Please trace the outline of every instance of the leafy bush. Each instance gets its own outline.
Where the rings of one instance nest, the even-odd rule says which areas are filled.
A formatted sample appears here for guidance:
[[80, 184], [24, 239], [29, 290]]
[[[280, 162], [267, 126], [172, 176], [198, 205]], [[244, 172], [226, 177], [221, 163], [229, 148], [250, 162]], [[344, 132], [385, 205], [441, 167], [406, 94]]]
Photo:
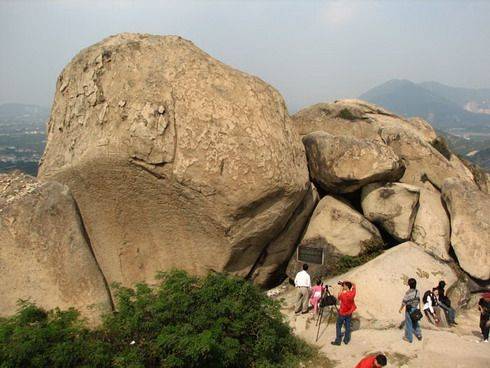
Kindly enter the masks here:
[[252, 284], [241, 279], [220, 274], [211, 274], [203, 279], [192, 277], [181, 271], [159, 274], [157, 286], [151, 287], [146, 284], [139, 284], [133, 289], [116, 286], [117, 313], [105, 317], [102, 326], [95, 330], [90, 330], [84, 326], [77, 312], [73, 310], [63, 312], [58, 310], [47, 312], [30, 304], [24, 303], [16, 315], [0, 322], [0, 367], [204, 367], [248, 367], [265, 368], [298, 366], [299, 360], [314, 357], [314, 351], [304, 343], [292, 335], [280, 312], [280, 305], [266, 297], [264, 293]]
[[333, 275], [336, 275], [344, 273], [355, 267], [357, 267], [375, 258], [383, 252], [380, 250], [371, 250], [359, 256], [354, 256], [356, 257], [345, 255], [341, 256], [335, 267], [335, 269], [331, 271]]
[[342, 119], [347, 120], [353, 121], [359, 118], [353, 114], [349, 109], [345, 108], [344, 108], [342, 109], [341, 109], [337, 116]]

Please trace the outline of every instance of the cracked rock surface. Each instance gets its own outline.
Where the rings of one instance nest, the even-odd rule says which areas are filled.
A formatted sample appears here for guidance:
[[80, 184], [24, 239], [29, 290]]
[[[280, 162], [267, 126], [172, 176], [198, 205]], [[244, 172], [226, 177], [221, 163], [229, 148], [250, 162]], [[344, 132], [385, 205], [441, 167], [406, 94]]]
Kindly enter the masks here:
[[49, 309], [57, 307], [64, 309], [74, 307], [92, 323], [98, 323], [100, 314], [111, 311], [112, 304], [106, 283], [93, 255], [74, 201], [67, 187], [57, 182], [40, 182], [34, 178], [19, 172], [0, 175], [0, 315], [13, 315], [18, 307], [17, 303], [19, 299], [31, 301], [42, 307]]
[[47, 145], [40, 169], [40, 178], [53, 179], [69, 186], [78, 204], [98, 261], [109, 282], [118, 281], [128, 286], [142, 280], [151, 282], [156, 272], [178, 267], [199, 275], [211, 270], [226, 271], [246, 277], [266, 249], [284, 230], [309, 189], [309, 181], [304, 149], [291, 123], [282, 97], [276, 90], [258, 78], [243, 73], [217, 61], [188, 41], [176, 36], [155, 36], [135, 34], [121, 34], [106, 39], [80, 52], [65, 68], [58, 79], [57, 90], [48, 127]]

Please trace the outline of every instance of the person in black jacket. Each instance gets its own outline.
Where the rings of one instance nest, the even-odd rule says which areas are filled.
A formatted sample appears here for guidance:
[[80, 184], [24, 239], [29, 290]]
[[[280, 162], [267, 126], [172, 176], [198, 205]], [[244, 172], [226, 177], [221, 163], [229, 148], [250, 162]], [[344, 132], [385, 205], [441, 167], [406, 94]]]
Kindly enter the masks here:
[[489, 335], [490, 329], [490, 302], [484, 299], [485, 298], [480, 298], [478, 305], [478, 308], [480, 312], [480, 327], [483, 337], [483, 342], [489, 343], [488, 342]]
[[444, 280], [441, 280], [437, 286], [438, 292], [439, 307], [444, 310], [444, 312], [446, 316], [447, 321], [450, 326], [457, 325], [455, 318], [456, 314], [455, 310], [451, 307], [451, 302], [450, 300], [445, 293], [445, 288], [446, 284]]

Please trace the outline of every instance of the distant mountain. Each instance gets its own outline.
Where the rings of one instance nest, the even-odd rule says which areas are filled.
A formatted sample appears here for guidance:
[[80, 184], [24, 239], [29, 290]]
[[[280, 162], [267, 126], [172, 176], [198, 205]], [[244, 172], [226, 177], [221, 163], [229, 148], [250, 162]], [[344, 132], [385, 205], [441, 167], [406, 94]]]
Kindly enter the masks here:
[[481, 131], [479, 132], [490, 131], [490, 114], [470, 111], [472, 106], [474, 111], [484, 110], [490, 96], [490, 89], [475, 90], [451, 87], [435, 82], [414, 83], [408, 80], [391, 80], [362, 94], [359, 98], [382, 106], [396, 113], [406, 117], [419, 116], [429, 121], [435, 128], [445, 130], [459, 129]]
[[433, 81], [429, 82], [425, 82], [418, 84], [422, 87], [436, 95], [446, 98], [446, 99], [456, 103], [461, 107], [468, 111], [480, 113], [490, 113], [490, 88], [478, 89], [473, 89], [456, 87], [452, 87], [436, 82]]

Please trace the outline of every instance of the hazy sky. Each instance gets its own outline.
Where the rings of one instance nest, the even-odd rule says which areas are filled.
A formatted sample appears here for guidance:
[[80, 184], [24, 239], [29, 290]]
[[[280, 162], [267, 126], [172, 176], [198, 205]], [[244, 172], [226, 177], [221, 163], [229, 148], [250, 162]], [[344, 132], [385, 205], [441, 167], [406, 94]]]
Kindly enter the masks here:
[[274, 86], [283, 94], [291, 111], [312, 103], [356, 96], [376, 85], [396, 77], [416, 81], [434, 80], [451, 85], [469, 87], [490, 87], [490, 1], [337, 1], [210, 1], [80, 0], [12, 1], [0, 0], [0, 102], [20, 102], [51, 106], [57, 75], [79, 50], [115, 33], [134, 32], [181, 35], [225, 63], [260, 77]]

